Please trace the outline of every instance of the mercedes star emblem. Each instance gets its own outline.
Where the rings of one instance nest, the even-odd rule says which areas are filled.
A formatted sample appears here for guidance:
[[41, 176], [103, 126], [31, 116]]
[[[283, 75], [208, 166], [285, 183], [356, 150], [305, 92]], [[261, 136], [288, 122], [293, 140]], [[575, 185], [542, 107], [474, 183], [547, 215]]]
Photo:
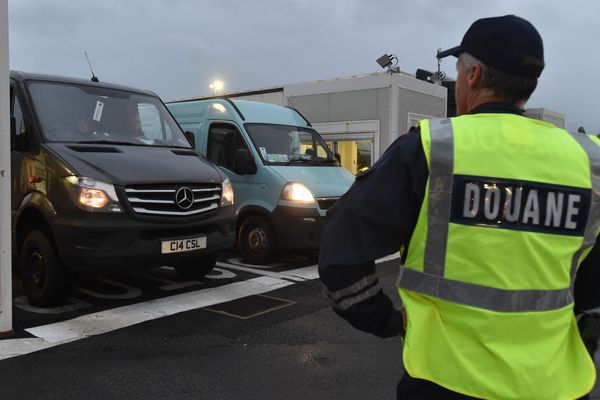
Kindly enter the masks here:
[[194, 193], [190, 188], [186, 187], [182, 187], [178, 189], [175, 195], [175, 201], [178, 206], [183, 210], [187, 210], [193, 205], [194, 201]]

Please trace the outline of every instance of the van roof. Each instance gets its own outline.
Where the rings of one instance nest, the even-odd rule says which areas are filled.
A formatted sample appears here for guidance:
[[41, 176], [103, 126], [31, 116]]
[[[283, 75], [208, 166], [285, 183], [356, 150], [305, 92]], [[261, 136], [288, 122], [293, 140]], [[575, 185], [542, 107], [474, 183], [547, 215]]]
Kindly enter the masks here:
[[29, 80], [63, 83], [68, 83], [80, 85], [94, 86], [132, 92], [154, 96], [158, 96], [154, 92], [150, 91], [137, 89], [127, 86], [109, 83], [100, 81], [101, 82], [94, 82], [90, 80], [59, 76], [18, 71], [10, 70], [10, 77], [16, 81], [23, 82]]
[[167, 104], [173, 113], [178, 115], [178, 117], [189, 118], [199, 115], [205, 116], [208, 119], [225, 119], [236, 120], [240, 123], [267, 123], [307, 127], [311, 125], [298, 111], [292, 108], [261, 102], [244, 100], [224, 99], [208, 99], [206, 100], [178, 101]]

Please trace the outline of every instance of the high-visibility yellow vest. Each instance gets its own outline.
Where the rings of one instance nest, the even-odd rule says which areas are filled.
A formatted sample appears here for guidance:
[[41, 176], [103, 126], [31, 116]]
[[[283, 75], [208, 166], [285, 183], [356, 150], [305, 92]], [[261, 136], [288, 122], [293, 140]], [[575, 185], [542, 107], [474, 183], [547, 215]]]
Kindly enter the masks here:
[[421, 137], [430, 172], [424, 200], [399, 279], [399, 292], [409, 320], [402, 354], [406, 370], [413, 377], [429, 380], [456, 392], [487, 399], [574, 399], [591, 391], [595, 381], [595, 367], [582, 342], [573, 312], [572, 288], [577, 268], [594, 244], [600, 228], [600, 141], [588, 135], [573, 135], [548, 123], [510, 114], [475, 114], [448, 119], [420, 121]]

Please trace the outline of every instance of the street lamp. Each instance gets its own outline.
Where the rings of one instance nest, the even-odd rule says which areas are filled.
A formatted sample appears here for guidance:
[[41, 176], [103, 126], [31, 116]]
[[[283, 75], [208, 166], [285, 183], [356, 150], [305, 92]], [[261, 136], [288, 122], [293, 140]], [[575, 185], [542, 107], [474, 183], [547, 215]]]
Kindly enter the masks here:
[[215, 96], [221, 93], [224, 87], [224, 83], [220, 80], [215, 80], [208, 86], [212, 89], [213, 93]]

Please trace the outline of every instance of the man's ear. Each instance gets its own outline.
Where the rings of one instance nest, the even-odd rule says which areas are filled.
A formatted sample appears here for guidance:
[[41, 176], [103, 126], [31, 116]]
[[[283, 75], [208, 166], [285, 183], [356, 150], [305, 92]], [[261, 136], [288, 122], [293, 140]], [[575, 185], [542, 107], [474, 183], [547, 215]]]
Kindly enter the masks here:
[[476, 89], [480, 88], [480, 84], [482, 75], [482, 69], [481, 65], [477, 64], [475, 64], [471, 66], [467, 72], [466, 78], [468, 86], [472, 89]]

